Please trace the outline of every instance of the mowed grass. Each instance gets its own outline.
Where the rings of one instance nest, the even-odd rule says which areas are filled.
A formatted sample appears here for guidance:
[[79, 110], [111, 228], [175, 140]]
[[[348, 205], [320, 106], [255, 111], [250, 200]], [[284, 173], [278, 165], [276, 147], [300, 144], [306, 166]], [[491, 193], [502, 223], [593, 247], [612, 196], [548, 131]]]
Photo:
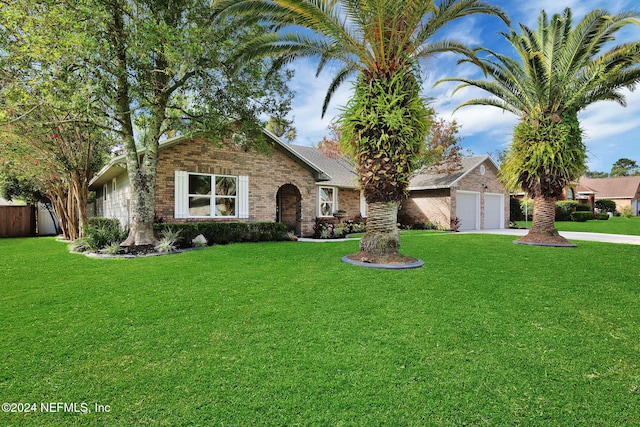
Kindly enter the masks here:
[[[215, 247], [169, 256], [129, 260], [101, 260], [68, 253], [66, 245], [49, 238], [0, 240], [0, 399], [4, 402], [84, 402], [92, 412], [0, 413], [0, 425], [18, 426], [308, 426], [543, 425], [554, 426], [603, 426], [640, 425], [640, 274], [638, 246], [583, 242], [575, 249], [514, 245], [510, 236], [411, 232], [402, 234], [403, 252], [426, 261], [422, 269], [399, 271], [365, 269], [339, 262], [342, 255], [357, 251], [358, 242], [241, 244]], [[109, 405], [110, 413], [94, 413], [95, 404]]]
[[[556, 229], [560, 231], [583, 232], [590, 232], [610, 234], [640, 235], [640, 217], [633, 217], [629, 218], [619, 217], [612, 217], [607, 220], [592, 220], [584, 222], [562, 221], [555, 222]], [[518, 226], [531, 228], [532, 222], [518, 221]]]

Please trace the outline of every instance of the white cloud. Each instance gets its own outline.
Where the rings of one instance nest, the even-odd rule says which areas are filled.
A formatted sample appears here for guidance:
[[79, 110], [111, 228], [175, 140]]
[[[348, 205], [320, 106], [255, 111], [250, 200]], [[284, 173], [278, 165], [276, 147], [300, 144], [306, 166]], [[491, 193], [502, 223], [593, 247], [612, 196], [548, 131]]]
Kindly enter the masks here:
[[316, 145], [324, 136], [328, 134], [327, 127], [335, 116], [339, 113], [339, 109], [345, 105], [351, 95], [351, 82], [345, 82], [334, 94], [326, 115], [322, 118], [322, 106], [329, 86], [334, 76], [332, 69], [328, 67], [316, 78], [316, 68], [308, 61], [300, 61], [295, 64], [296, 74], [290, 86], [296, 93], [292, 106], [291, 116], [293, 117], [298, 136], [294, 142], [295, 144], [311, 146]]
[[[483, 78], [476, 67], [469, 64], [456, 65], [459, 56], [451, 54], [434, 56], [423, 66], [424, 96], [433, 98], [433, 105], [437, 112], [448, 120], [455, 119], [461, 126], [462, 146], [471, 148], [479, 154], [505, 148], [510, 143], [513, 128], [518, 117], [494, 107], [465, 107], [452, 114], [453, 110], [462, 102], [473, 97], [487, 97], [486, 93], [476, 88], [465, 88], [451, 96], [458, 83], [444, 83], [432, 89], [433, 83], [441, 78], [453, 76], [469, 78]], [[636, 135], [640, 134], [640, 91], [628, 94], [628, 108], [623, 108], [614, 103], [604, 102], [592, 105], [580, 116], [589, 153], [589, 165], [592, 170], [609, 170], [613, 162], [619, 158], [626, 157], [640, 161], [640, 144]], [[351, 96], [351, 83], [345, 83], [336, 93], [325, 118], [321, 119], [321, 108], [328, 87], [334, 75], [329, 67], [316, 79], [314, 62], [305, 60], [294, 63], [296, 74], [291, 86], [296, 92], [291, 115], [295, 120], [298, 136], [295, 143], [305, 145], [316, 145], [328, 132], [326, 128]], [[549, 15], [562, 12], [564, 8], [571, 6], [576, 23], [586, 13], [597, 8], [605, 8], [613, 13], [636, 8], [636, 0], [610, 0], [605, 4], [598, 0], [542, 0], [535, 2], [523, 2], [511, 0], [495, 0], [491, 2], [509, 12], [514, 28], [520, 22], [535, 28], [540, 9], [545, 9]], [[441, 35], [476, 46], [480, 44], [502, 52], [505, 47], [504, 40], [495, 32], [506, 30], [505, 26], [495, 17], [470, 16], [445, 27]], [[640, 29], [633, 27], [620, 34], [626, 39], [640, 39]]]

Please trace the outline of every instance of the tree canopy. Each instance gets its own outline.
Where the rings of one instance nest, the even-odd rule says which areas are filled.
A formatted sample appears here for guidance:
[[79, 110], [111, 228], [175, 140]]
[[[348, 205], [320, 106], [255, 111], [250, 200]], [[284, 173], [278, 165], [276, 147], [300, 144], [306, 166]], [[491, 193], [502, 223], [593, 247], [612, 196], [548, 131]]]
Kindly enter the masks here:
[[[11, 67], [6, 76], [30, 69], [35, 80], [64, 81], [78, 89], [68, 96], [73, 112], [82, 112], [83, 120], [111, 132], [124, 147], [131, 186], [131, 233], [125, 244], [148, 244], [154, 241], [152, 225], [154, 216], [155, 190], [159, 140], [171, 134], [200, 135], [218, 141], [230, 130], [249, 136], [243, 139], [247, 149], [266, 144], [261, 134], [261, 115], [286, 116], [291, 95], [285, 83], [291, 75], [284, 69], [271, 67], [268, 60], [236, 63], [229, 60], [237, 46], [264, 33], [267, 29], [260, 25], [238, 25], [232, 18], [218, 19], [208, 0], [79, 0], [75, 1], [17, 0], [3, 6], [3, 17], [7, 17], [2, 29], [5, 40], [19, 48], [5, 51], [2, 62]], [[32, 104], [42, 105], [44, 92], [30, 91], [27, 96]]]
[[507, 153], [501, 169], [501, 178], [510, 190], [524, 190], [535, 200], [534, 218], [532, 230], [523, 240], [564, 243], [554, 227], [554, 199], [561, 195], [565, 186], [578, 179], [585, 170], [586, 153], [577, 113], [597, 101], [614, 101], [626, 106], [624, 89], [633, 88], [640, 80], [640, 41], [612, 45], [617, 33], [626, 26], [640, 24], [638, 14], [629, 11], [613, 15], [603, 10], [594, 10], [574, 25], [572, 13], [568, 7], [562, 14], [555, 14], [550, 19], [544, 10], [540, 12], [537, 28], [533, 29], [521, 24], [519, 33], [513, 29], [502, 35], [516, 53], [513, 57], [485, 49], [478, 50], [483, 68], [490, 78], [486, 79], [451, 78], [440, 81], [456, 81], [461, 83], [456, 90], [470, 86], [481, 88], [493, 97], [470, 99], [459, 106], [480, 105], [494, 106], [517, 115], [521, 120], [514, 130], [513, 142]]

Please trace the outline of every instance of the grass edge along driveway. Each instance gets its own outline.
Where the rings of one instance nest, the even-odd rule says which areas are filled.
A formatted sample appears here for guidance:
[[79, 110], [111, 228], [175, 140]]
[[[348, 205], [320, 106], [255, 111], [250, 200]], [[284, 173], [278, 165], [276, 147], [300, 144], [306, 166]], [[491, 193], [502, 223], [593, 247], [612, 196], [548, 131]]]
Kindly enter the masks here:
[[[12, 413], [0, 411], [0, 425], [22, 426], [97, 425], [121, 426], [372, 425], [640, 425], [640, 332], [638, 247], [580, 241], [577, 249], [531, 247], [512, 244], [510, 236], [410, 232], [402, 235], [403, 252], [427, 262], [422, 269], [402, 271], [369, 270], [345, 264], [339, 258], [357, 249], [357, 241], [328, 244], [300, 243], [264, 243], [221, 246], [170, 256], [129, 260], [98, 260], [67, 252], [64, 244], [51, 239], [0, 239], [0, 335], [0, 396], [4, 402], [28, 403], [55, 402], [86, 404], [89, 411]], [[94, 412], [95, 405], [109, 406], [110, 412]]]

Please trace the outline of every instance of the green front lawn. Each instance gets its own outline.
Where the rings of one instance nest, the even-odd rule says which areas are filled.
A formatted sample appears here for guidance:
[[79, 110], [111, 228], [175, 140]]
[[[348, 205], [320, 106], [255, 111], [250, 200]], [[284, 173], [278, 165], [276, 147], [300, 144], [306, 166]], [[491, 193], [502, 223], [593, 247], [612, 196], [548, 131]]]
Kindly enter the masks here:
[[[168, 426], [329, 425], [352, 426], [496, 425], [603, 426], [640, 425], [640, 275], [637, 246], [582, 242], [574, 249], [514, 245], [510, 236], [412, 232], [403, 235], [403, 253], [426, 260], [422, 269], [399, 271], [372, 270], [341, 263], [340, 256], [357, 251], [358, 242], [235, 244], [161, 257], [130, 260], [98, 260], [67, 252], [64, 244], [51, 239], [0, 239], [0, 394], [2, 402], [36, 403], [38, 412], [26, 414], [0, 412], [1, 426]], [[42, 413], [40, 404], [50, 402], [86, 404], [91, 413]], [[94, 413], [95, 405], [109, 405], [110, 413]]]
[[[557, 230], [562, 231], [591, 232], [613, 234], [640, 235], [640, 217], [633, 217], [628, 219], [623, 217], [612, 217], [605, 221], [593, 220], [584, 222], [558, 221], [555, 224]], [[518, 221], [518, 227], [531, 227], [532, 222]]]

